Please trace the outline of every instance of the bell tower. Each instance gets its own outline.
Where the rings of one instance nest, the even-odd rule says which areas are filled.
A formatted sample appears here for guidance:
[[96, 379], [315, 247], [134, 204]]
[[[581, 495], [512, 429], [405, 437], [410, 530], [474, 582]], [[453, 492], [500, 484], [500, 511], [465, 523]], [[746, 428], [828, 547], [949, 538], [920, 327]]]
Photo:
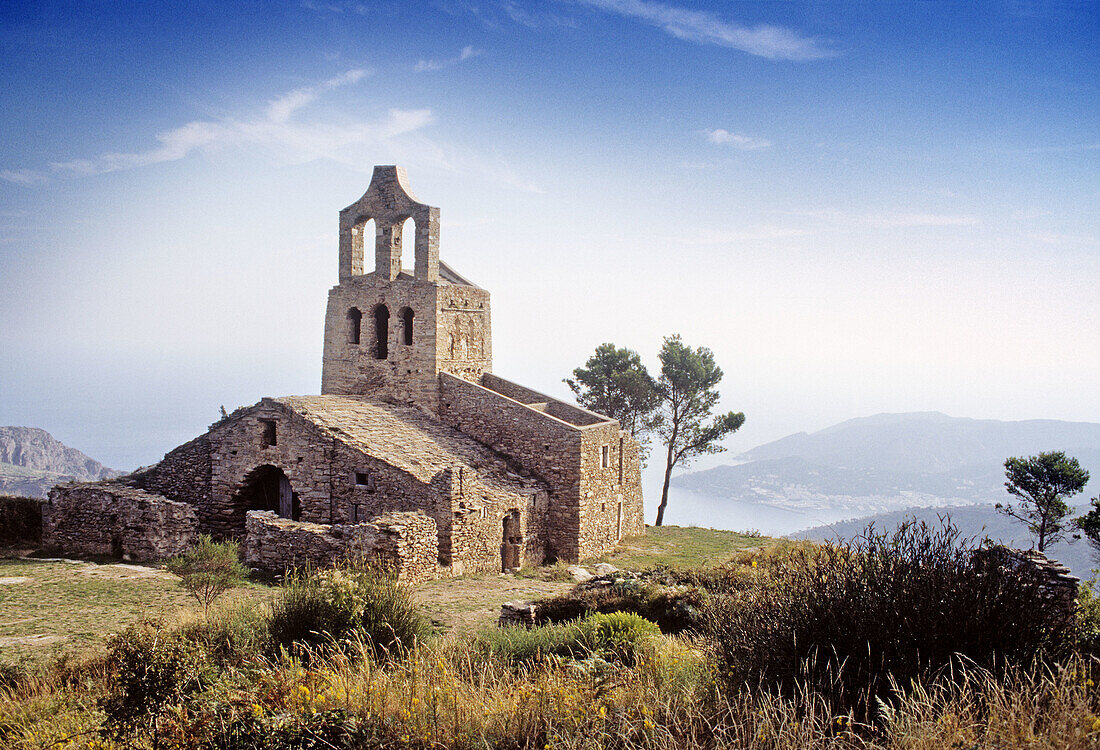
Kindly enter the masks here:
[[[330, 290], [326, 317], [321, 394], [366, 396], [415, 406], [438, 414], [438, 373], [445, 372], [474, 381], [492, 369], [489, 293], [460, 276], [439, 259], [439, 209], [420, 202], [410, 189], [404, 167], [376, 165], [369, 188], [360, 199], [339, 213], [339, 284]], [[414, 262], [412, 273], [402, 268], [403, 239], [411, 234]], [[374, 238], [374, 271], [364, 273], [370, 236]]]

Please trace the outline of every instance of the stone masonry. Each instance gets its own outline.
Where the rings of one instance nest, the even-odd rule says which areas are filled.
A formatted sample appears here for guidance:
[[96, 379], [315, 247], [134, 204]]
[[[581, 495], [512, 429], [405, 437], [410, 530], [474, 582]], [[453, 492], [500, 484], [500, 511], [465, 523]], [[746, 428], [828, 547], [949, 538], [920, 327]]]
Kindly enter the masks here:
[[68, 483], [53, 487], [42, 510], [42, 538], [44, 550], [51, 552], [95, 556], [113, 556], [136, 561], [157, 560], [182, 553], [198, 542], [198, 516], [193, 506], [125, 485], [110, 481], [97, 483]]
[[[371, 556], [391, 562], [409, 579], [511, 569], [552, 560], [575, 561], [607, 551], [623, 536], [643, 533], [639, 445], [615, 421], [493, 375], [489, 294], [439, 260], [439, 209], [423, 204], [412, 194], [403, 168], [377, 166], [366, 194], [339, 214], [339, 283], [328, 292], [320, 395], [268, 398], [226, 416], [203, 435], [168, 453], [160, 463], [117, 481], [111, 497], [120, 508], [142, 507], [161, 515], [169, 532], [190, 540], [197, 531], [240, 541], [248, 563], [269, 570], [305, 563], [317, 564], [350, 555]], [[141, 522], [118, 521], [99, 485], [73, 485], [53, 499], [55, 525], [44, 525], [45, 542], [58, 547], [153, 554], [160, 549]], [[84, 539], [78, 524], [59, 521], [81, 517], [80, 503], [116, 521], [91, 523]], [[403, 238], [412, 237], [414, 270], [402, 269]], [[370, 236], [374, 237], [374, 271], [366, 268]]]

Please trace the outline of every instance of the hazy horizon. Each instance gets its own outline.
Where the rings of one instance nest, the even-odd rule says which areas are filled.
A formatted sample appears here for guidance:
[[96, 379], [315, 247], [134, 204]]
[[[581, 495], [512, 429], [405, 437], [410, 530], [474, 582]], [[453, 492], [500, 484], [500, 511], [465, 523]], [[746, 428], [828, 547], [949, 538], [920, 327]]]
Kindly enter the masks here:
[[560, 398], [571, 396], [561, 381], [604, 340], [636, 349], [653, 370], [663, 335], [710, 347], [724, 371], [722, 408], [746, 412], [746, 425], [707, 466], [764, 442], [876, 413], [939, 411], [958, 417], [1099, 422], [1100, 121], [1097, 117], [1100, 15], [1094, 4], [1005, 2], [871, 5], [610, 0], [463, 2], [262, 2], [250, 12], [211, 2], [129, 8], [93, 3], [9, 4], [0, 10], [5, 138], [0, 145], [0, 424], [38, 426], [110, 467], [132, 470], [200, 433], [226, 408], [255, 403], [261, 396], [318, 393], [325, 294], [337, 280], [337, 213], [364, 193], [374, 164], [403, 164], [420, 199], [441, 208], [441, 259], [492, 294], [495, 372]]

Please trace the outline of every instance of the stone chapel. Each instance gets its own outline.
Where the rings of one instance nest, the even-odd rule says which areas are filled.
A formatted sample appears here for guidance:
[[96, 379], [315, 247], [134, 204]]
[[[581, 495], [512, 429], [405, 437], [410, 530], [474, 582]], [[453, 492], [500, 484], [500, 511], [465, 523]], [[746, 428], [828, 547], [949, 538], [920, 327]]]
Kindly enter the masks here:
[[[439, 259], [439, 209], [420, 202], [412, 193], [403, 167], [377, 166], [366, 194], [339, 213], [339, 283], [328, 292], [320, 395], [267, 398], [224, 417], [201, 436], [168, 453], [160, 463], [111, 482], [61, 484], [52, 491], [43, 513], [43, 545], [70, 553], [121, 555], [129, 559], [156, 559], [187, 549], [201, 533], [240, 541], [247, 565], [274, 572], [305, 563], [320, 564], [351, 555], [375, 557], [397, 566], [406, 579], [415, 580], [480, 571], [506, 571], [556, 560], [571, 562], [602, 554], [623, 536], [644, 533], [639, 444], [615, 420], [528, 389], [492, 373], [490, 295]], [[369, 270], [369, 237], [374, 237], [374, 267]]]

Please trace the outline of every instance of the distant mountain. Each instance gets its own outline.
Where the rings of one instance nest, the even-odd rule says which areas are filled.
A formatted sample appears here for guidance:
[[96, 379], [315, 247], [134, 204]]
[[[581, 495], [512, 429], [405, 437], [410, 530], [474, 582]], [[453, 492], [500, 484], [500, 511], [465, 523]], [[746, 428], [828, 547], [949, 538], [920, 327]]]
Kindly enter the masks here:
[[1002, 466], [1006, 457], [1052, 450], [1063, 450], [1079, 459], [1083, 465], [1100, 467], [1100, 424], [1049, 420], [1006, 421], [954, 418], [936, 411], [898, 414], [883, 414], [849, 420], [811, 434], [799, 433], [754, 448], [738, 456], [738, 460], [751, 461], [798, 456], [812, 463], [828, 466], [919, 473], [941, 473], [983, 465]]
[[814, 511], [820, 516], [849, 518], [916, 507], [987, 504], [1005, 499], [1003, 464], [1007, 457], [1060, 449], [1077, 458], [1096, 477], [1086, 492], [1100, 486], [1100, 424], [1041, 420], [1011, 422], [955, 418], [936, 412], [885, 414], [850, 420], [811, 434], [800, 433], [760, 446], [736, 457], [743, 462], [674, 477], [673, 486], [718, 498], [766, 504], [793, 511]]
[[[933, 509], [917, 508], [874, 515], [811, 528], [791, 536], [795, 538], [824, 541], [849, 540], [861, 534], [871, 522], [877, 531], [891, 532], [903, 521], [914, 518], [938, 526], [940, 515], [947, 514], [964, 537], [973, 537], [979, 540], [987, 536], [994, 541], [1018, 548], [1029, 549], [1034, 543], [1022, 524], [996, 511], [991, 505], [978, 505], [945, 507]], [[1081, 579], [1091, 578], [1091, 569], [1100, 568], [1100, 561], [1090, 545], [1084, 540], [1059, 542], [1047, 548], [1046, 554], [1068, 566]], [[1082, 512], [1086, 503], [1077, 507]]]
[[45, 497], [51, 487], [62, 481], [96, 481], [120, 476], [122, 472], [108, 468], [79, 451], [64, 445], [45, 431], [37, 428], [8, 426], [0, 428], [0, 494]]

